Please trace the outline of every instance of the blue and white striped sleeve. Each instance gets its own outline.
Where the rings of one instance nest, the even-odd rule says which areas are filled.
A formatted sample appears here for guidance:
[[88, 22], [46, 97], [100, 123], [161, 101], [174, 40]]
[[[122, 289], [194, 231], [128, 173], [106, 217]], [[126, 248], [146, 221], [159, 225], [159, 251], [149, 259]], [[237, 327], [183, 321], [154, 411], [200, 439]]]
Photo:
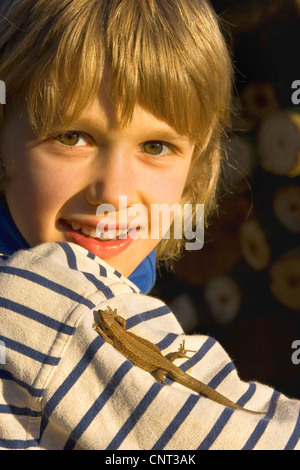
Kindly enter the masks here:
[[[232, 362], [220, 345], [212, 338], [200, 335], [186, 336], [169, 308], [158, 299], [141, 294], [136, 286], [115, 272], [112, 268], [79, 246], [65, 243], [50, 243], [33, 249], [18, 252], [0, 265], [0, 381], [0, 449], [94, 449], [125, 450], [270, 449], [300, 449], [300, 402], [288, 398], [271, 388], [255, 382], [247, 383], [240, 380]], [[164, 354], [177, 350], [184, 338], [189, 350], [197, 351], [188, 359], [182, 359], [177, 363], [183, 370], [216, 389], [240, 405], [258, 411], [267, 410], [265, 415], [254, 415], [226, 408], [168, 379], [166, 385], [156, 382], [152, 375], [135, 366], [98, 335], [92, 327], [97, 310], [109, 305], [127, 320], [127, 329], [157, 344]]]

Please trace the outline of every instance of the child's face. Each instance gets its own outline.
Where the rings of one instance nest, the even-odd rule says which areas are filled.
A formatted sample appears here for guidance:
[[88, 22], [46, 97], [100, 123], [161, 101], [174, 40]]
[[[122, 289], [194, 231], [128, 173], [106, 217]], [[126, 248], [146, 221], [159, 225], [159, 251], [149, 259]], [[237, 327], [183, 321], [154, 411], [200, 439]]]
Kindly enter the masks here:
[[[50, 129], [57, 136], [41, 141], [36, 139], [24, 114], [17, 113], [6, 120], [1, 139], [1, 154], [11, 179], [5, 192], [7, 201], [13, 218], [18, 228], [31, 247], [44, 242], [63, 241], [77, 243], [101, 258], [127, 277], [153, 249], [160, 240], [151, 238], [151, 205], [165, 203], [171, 205], [180, 201], [188, 173], [195, 145], [188, 138], [176, 133], [174, 129], [137, 105], [132, 122], [122, 130], [116, 124], [111, 100], [101, 99], [97, 98], [76, 122], [72, 122], [68, 132], [63, 134], [63, 129]], [[126, 213], [134, 204], [142, 204], [148, 210], [148, 237], [133, 239], [129, 236], [124, 239], [113, 239], [103, 242], [97, 237], [95, 231], [100, 219], [95, 213], [100, 204], [110, 204], [115, 207], [117, 222], [119, 210], [119, 196], [127, 196]], [[128, 216], [127, 225], [121, 227], [126, 231], [134, 216]], [[122, 237], [117, 224], [113, 229]]]

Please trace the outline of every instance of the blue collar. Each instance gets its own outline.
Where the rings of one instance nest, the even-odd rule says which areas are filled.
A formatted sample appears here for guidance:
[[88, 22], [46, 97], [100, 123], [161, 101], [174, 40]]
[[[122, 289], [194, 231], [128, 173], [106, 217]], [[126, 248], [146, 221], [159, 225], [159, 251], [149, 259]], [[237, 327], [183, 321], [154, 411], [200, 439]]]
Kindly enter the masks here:
[[15, 224], [11, 216], [7, 205], [5, 200], [2, 195], [0, 198], [0, 220], [1, 224], [0, 241], [0, 253], [7, 255], [11, 255], [15, 252], [20, 249], [28, 249], [29, 246], [20, 233]]
[[[26, 249], [30, 248], [28, 244], [22, 236], [15, 224], [11, 216], [4, 197], [0, 195], [0, 224], [1, 228], [0, 235], [0, 251], [2, 254], [10, 256], [19, 249]], [[154, 285], [156, 280], [156, 259], [155, 250], [153, 250], [140, 264], [128, 278], [140, 289], [143, 294], [148, 294]]]
[[148, 294], [153, 287], [156, 281], [156, 254], [154, 249], [138, 266], [128, 278], [136, 285], [137, 285], [143, 294]]

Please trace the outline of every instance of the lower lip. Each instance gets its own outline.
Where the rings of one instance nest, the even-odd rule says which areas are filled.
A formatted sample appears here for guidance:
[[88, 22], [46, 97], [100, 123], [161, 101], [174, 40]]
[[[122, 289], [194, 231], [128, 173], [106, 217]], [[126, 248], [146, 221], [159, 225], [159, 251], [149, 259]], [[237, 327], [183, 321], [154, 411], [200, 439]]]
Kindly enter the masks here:
[[113, 257], [119, 254], [125, 250], [133, 241], [131, 237], [127, 235], [127, 237], [120, 239], [105, 241], [99, 240], [85, 236], [81, 233], [72, 229], [72, 227], [63, 220], [60, 220], [60, 224], [65, 234], [68, 241], [76, 244], [86, 249], [98, 257], [102, 259], [108, 259]]

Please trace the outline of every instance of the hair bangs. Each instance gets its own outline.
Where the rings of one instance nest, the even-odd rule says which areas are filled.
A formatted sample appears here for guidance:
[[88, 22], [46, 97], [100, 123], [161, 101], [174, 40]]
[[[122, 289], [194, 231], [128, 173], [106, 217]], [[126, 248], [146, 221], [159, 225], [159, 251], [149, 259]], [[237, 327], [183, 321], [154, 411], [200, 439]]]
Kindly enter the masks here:
[[[29, 116], [32, 124], [39, 134], [48, 133], [55, 125], [68, 127], [68, 123], [78, 118], [88, 105], [91, 100], [98, 94], [104, 68], [105, 56], [102, 32], [97, 23], [97, 19], [91, 13], [91, 6], [86, 2], [81, 2], [79, 9], [74, 1], [72, 5], [74, 9], [74, 14], [67, 9], [52, 20], [53, 27], [48, 32], [39, 48], [40, 60], [34, 70], [29, 83], [27, 100]], [[37, 11], [37, 18], [42, 14]]]
[[[135, 106], [138, 102], [155, 115], [169, 123], [177, 132], [186, 135], [201, 146], [205, 142], [208, 133], [220, 111], [220, 103], [228, 92], [223, 83], [215, 84], [221, 91], [216, 94], [211, 85], [213, 76], [220, 78], [220, 71], [228, 67], [226, 51], [221, 48], [216, 52], [216, 47], [209, 44], [203, 28], [204, 18], [196, 18], [191, 29], [190, 24], [190, 15], [180, 9], [180, 1], [177, 5], [173, 3], [171, 9], [169, 2], [163, 1], [138, 2], [134, 0], [111, 2], [118, 3], [115, 14], [108, 20], [107, 39], [107, 48], [112, 76], [114, 100], [118, 107], [122, 121], [126, 124], [131, 119]], [[194, 3], [187, 0], [186, 9]], [[185, 13], [187, 17], [180, 21]], [[222, 45], [222, 39], [218, 42]]]

